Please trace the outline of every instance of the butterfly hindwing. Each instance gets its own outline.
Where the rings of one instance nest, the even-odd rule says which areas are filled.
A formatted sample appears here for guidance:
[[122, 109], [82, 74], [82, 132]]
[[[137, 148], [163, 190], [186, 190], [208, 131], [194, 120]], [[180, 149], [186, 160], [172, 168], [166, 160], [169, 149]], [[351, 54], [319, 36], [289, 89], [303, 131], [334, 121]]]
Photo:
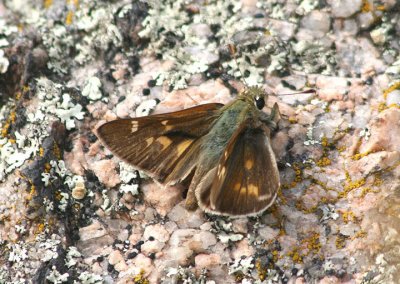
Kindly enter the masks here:
[[252, 125], [251, 121], [247, 120], [240, 125], [231, 138], [219, 161], [211, 187], [200, 189], [197, 195], [200, 206], [207, 211], [218, 214], [231, 215], [249, 215], [258, 213], [269, 207], [273, 202], [276, 196], [279, 186], [279, 174], [274, 154], [270, 145], [269, 130], [265, 125], [256, 127]]
[[168, 178], [168, 176], [173, 170], [176, 165], [189, 153], [198, 152], [200, 148], [196, 141], [208, 132], [213, 123], [219, 114], [218, 110], [224, 105], [213, 103], [198, 106], [175, 112], [136, 118], [115, 120], [104, 124], [98, 128], [97, 132], [99, 137], [106, 146], [116, 155], [128, 163], [146, 172], [161, 182], [165, 182], [166, 180], [173, 181], [174, 178]]

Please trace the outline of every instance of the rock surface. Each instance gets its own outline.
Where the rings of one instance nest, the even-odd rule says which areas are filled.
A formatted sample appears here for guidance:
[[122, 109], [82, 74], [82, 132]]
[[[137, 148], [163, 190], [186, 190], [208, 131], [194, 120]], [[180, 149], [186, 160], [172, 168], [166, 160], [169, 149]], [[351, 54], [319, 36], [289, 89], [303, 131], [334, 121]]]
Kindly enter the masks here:
[[[359, 0], [321, 1], [161, 1], [155, 6], [149, 1], [26, 1], [8, 0], [0, 4], [0, 283], [362, 283], [398, 283], [400, 268], [398, 259], [400, 226], [400, 143], [400, 56], [400, 18], [397, 1], [363, 1]], [[96, 135], [98, 127], [107, 121], [180, 110], [206, 103], [229, 103], [247, 85], [261, 85], [269, 95], [264, 111], [268, 113], [276, 102], [279, 106], [281, 119], [271, 141], [278, 163], [281, 187], [274, 205], [259, 216], [234, 218], [209, 215], [201, 210], [189, 211], [184, 207], [187, 184], [165, 186], [130, 167], [104, 147]], [[231, 54], [227, 45], [230, 41], [237, 45], [237, 54]], [[77, 199], [76, 189], [85, 189]], [[312, 88], [315, 92], [297, 93]]]

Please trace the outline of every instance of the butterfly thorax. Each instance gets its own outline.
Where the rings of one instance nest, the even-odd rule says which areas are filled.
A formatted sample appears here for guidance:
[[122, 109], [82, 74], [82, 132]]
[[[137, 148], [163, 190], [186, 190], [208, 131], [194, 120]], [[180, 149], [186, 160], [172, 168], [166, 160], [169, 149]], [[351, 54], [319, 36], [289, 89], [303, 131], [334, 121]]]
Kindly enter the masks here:
[[221, 109], [221, 115], [216, 121], [208, 134], [203, 137], [204, 141], [202, 145], [202, 149], [203, 153], [207, 153], [207, 156], [200, 157], [206, 164], [213, 163], [217, 162], [221, 156], [224, 149], [231, 138], [233, 134], [241, 124], [241, 123], [254, 115], [252, 110], [247, 101], [238, 99], [229, 104]]

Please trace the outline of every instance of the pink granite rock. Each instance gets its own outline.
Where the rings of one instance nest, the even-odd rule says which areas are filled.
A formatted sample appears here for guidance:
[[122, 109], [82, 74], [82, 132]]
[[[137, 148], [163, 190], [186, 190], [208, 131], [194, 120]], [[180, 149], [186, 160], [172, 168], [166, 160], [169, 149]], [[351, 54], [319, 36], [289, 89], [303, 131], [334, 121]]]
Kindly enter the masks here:
[[195, 265], [197, 270], [200, 271], [204, 268], [209, 269], [215, 268], [215, 267], [221, 263], [221, 260], [219, 255], [217, 254], [199, 254], [195, 256]]
[[150, 225], [146, 227], [143, 234], [143, 238], [146, 240], [147, 240], [151, 237], [152, 237], [161, 242], [166, 242], [169, 240], [170, 234], [161, 224], [153, 224], [155, 225]]
[[114, 161], [110, 160], [101, 160], [92, 163], [91, 168], [94, 172], [98, 178], [100, 182], [104, 183], [107, 187], [111, 188], [115, 186], [121, 182], [120, 178], [116, 171], [116, 165]]
[[400, 133], [400, 109], [396, 108], [390, 108], [383, 111], [376, 116], [370, 125], [370, 129], [371, 135], [368, 140], [363, 142], [359, 149], [360, 153], [372, 152], [381, 151], [395, 151], [400, 152], [400, 145], [399, 141]]
[[126, 264], [123, 256], [119, 250], [115, 250], [109, 255], [108, 259], [109, 263], [114, 266], [115, 269], [120, 272], [125, 270], [129, 267]]
[[164, 216], [170, 212], [172, 208], [182, 200], [182, 190], [177, 186], [165, 187], [155, 183], [147, 183], [142, 186], [142, 191], [144, 195], [144, 200], [155, 208], [158, 213]]
[[168, 266], [172, 267], [181, 266], [186, 266], [190, 264], [191, 262], [191, 258], [193, 254], [193, 251], [189, 248], [185, 246], [177, 247], [173, 247], [169, 248], [166, 252], [165, 256], [167, 260]]

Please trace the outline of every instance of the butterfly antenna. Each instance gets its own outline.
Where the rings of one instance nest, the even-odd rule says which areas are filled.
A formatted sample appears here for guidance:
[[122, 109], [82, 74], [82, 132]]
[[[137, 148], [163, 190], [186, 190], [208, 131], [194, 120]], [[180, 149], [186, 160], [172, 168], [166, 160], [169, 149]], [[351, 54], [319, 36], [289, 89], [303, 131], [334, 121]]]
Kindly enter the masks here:
[[230, 43], [229, 45], [228, 43], [228, 47], [231, 54], [232, 55], [235, 62], [235, 64], [236, 64], [241, 76], [242, 77], [244, 82], [247, 87], [248, 85], [248, 83], [247, 83], [244, 75], [241, 70], [237, 60], [237, 53], [238, 55], [237, 49], [235, 45]]
[[285, 96], [289, 95], [304, 94], [308, 94], [312, 93], [316, 94], [316, 90], [314, 89], [310, 89], [308, 90], [307, 90], [299, 92], [290, 93], [284, 94], [277, 94], [277, 96]]
[[191, 96], [187, 93], [184, 94], [189, 97], [195, 104], [195, 105], [199, 105], [199, 102], [197, 101]]

